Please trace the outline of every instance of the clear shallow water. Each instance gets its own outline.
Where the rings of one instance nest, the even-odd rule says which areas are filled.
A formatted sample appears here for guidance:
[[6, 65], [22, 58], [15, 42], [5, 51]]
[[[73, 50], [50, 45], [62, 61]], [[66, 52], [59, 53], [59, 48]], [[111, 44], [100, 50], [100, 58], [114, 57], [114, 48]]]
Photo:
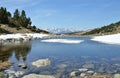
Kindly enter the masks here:
[[[30, 42], [22, 43], [20, 44], [22, 45], [13, 46], [15, 45], [9, 46], [1, 46], [0, 49], [0, 60], [5, 61], [5, 60], [9, 60], [15, 63], [12, 68], [13, 69], [14, 67], [14, 70], [22, 70], [24, 69], [22, 69], [18, 67], [18, 63], [22, 63], [24, 62], [27, 64], [28, 68], [24, 70], [27, 71], [26, 74], [31, 73], [36, 73], [53, 75], [57, 77], [58, 78], [69, 77], [70, 72], [71, 72], [80, 68], [87, 68], [101, 74], [112, 74], [120, 72], [120, 45], [115, 45], [99, 43], [100, 42], [91, 41], [90, 38], [86, 37], [78, 37], [72, 38], [64, 38], [66, 39], [79, 40], [83, 40], [85, 41], [79, 44], [73, 44], [55, 43], [49, 43], [41, 42], [41, 40], [34, 40]], [[39, 59], [46, 59], [44, 58], [49, 58], [51, 61], [51, 65], [46, 67], [38, 68], [32, 67], [31, 62], [35, 61]], [[103, 71], [99, 69], [103, 67]], [[114, 71], [111, 71], [112, 70]]]

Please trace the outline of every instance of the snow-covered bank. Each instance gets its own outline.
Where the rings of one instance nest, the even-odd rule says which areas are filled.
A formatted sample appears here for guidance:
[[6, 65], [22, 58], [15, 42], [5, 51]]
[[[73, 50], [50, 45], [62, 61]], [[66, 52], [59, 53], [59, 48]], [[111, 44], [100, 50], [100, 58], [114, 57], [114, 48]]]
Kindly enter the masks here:
[[92, 39], [91, 40], [100, 42], [110, 44], [120, 44], [120, 33], [118, 34], [109, 35], [101, 36], [97, 36]]
[[73, 44], [77, 44], [83, 42], [83, 40], [75, 40], [63, 39], [48, 39], [46, 40], [41, 40], [41, 42], [53, 42], [64, 43]]
[[30, 39], [33, 38], [31, 39], [38, 38], [42, 38], [50, 35], [46, 34], [42, 34], [36, 33], [27, 33], [23, 34], [17, 33], [19, 34], [12, 34], [0, 35], [0, 40], [15, 39], [24, 39], [25, 40]]

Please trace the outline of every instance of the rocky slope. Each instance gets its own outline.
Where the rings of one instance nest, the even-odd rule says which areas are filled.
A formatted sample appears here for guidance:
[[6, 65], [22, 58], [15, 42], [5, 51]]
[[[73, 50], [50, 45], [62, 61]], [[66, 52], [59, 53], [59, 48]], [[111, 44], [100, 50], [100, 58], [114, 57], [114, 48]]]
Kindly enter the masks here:
[[81, 35], [104, 35], [113, 34], [120, 33], [120, 20], [119, 22], [113, 23], [109, 25], [101, 27], [102, 28], [97, 28], [87, 32], [86, 32]]

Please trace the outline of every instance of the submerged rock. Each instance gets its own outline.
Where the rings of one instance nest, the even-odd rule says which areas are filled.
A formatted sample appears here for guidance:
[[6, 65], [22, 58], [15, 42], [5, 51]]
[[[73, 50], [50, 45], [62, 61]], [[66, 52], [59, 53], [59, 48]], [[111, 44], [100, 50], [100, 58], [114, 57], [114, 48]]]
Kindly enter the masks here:
[[27, 75], [21, 78], [56, 78], [54, 76], [48, 75], [42, 75], [34, 74], [31, 74]]
[[51, 62], [49, 59], [41, 59], [39, 60], [38, 60], [34, 62], [32, 62], [32, 65], [38, 67], [49, 66]]
[[88, 64], [84, 64], [83, 67], [84, 68], [89, 68], [87, 69], [92, 68], [93, 69], [94, 68], [94, 64], [90, 63], [86, 63]]
[[28, 66], [24, 63], [20, 63], [19, 65], [18, 63], [18, 66], [24, 69], [28, 68], [26, 67]]
[[16, 72], [13, 70], [8, 70], [10, 69], [4, 71], [8, 74], [14, 74]]
[[22, 76], [25, 72], [26, 71], [17, 71], [8, 69], [8, 70], [3, 71], [8, 75], [8, 78], [14, 78]]
[[81, 68], [77, 70], [81, 71], [79, 72], [85, 72], [89, 70], [86, 68]]
[[16, 77], [18, 77], [24, 74], [26, 72], [22, 71], [17, 71], [15, 74]]
[[94, 71], [87, 71], [88, 74], [94, 74]]

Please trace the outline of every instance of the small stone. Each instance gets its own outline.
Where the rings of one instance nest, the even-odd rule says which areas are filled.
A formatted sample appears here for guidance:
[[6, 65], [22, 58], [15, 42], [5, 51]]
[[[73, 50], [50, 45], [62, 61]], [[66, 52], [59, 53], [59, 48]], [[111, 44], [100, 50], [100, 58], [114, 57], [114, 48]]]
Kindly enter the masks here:
[[95, 72], [93, 71], [87, 71], [88, 74], [93, 74]]
[[18, 77], [24, 74], [26, 72], [22, 71], [18, 71], [15, 73], [16, 77]]
[[76, 71], [74, 71], [70, 73], [71, 78], [72, 77], [75, 77], [76, 75]]
[[14, 74], [16, 72], [13, 70], [5, 70], [6, 73], [10, 74]]
[[89, 69], [85, 68], [77, 69], [81, 72], [85, 72]]
[[18, 64], [18, 66], [24, 69], [28, 68], [27, 67], [27, 65], [23, 63], [19, 63], [21, 64]]
[[81, 73], [80, 76], [81, 77], [85, 77], [86, 74], [85, 73]]

